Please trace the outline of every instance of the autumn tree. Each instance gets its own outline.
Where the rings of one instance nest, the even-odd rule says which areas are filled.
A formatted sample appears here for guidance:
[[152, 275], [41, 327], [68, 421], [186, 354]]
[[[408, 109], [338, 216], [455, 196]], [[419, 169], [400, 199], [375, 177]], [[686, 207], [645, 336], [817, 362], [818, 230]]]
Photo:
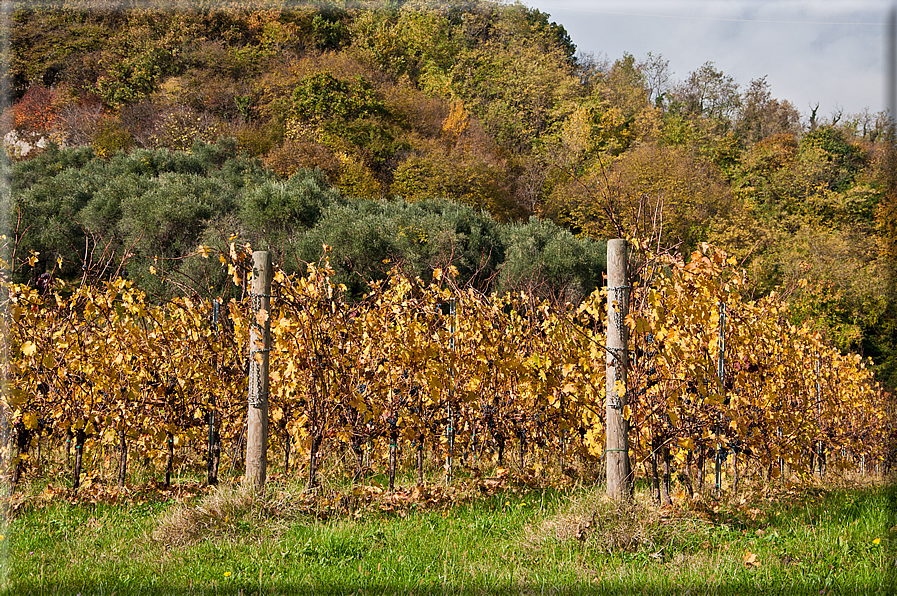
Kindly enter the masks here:
[[772, 97], [765, 75], [759, 79], [752, 80], [743, 95], [743, 101], [736, 118], [735, 127], [736, 133], [743, 143], [750, 145], [759, 141], [769, 136], [782, 134], [796, 136], [800, 131], [800, 114], [794, 106], [786, 100], [781, 101]]
[[16, 129], [31, 133], [44, 134], [49, 133], [59, 126], [59, 113], [56, 105], [57, 93], [53, 90], [43, 86], [37, 85], [29, 88], [19, 101], [15, 103], [13, 112], [14, 118], [14, 125]]
[[738, 91], [738, 85], [732, 77], [717, 69], [712, 62], [707, 62], [696, 70], [691, 72], [685, 80], [675, 88], [669, 101], [669, 110], [674, 113], [690, 116], [702, 116], [719, 126], [728, 128], [742, 102], [741, 96]]
[[734, 131], [734, 121], [742, 104], [742, 98], [734, 78], [717, 69], [712, 62], [708, 62], [694, 71], [668, 94], [665, 104], [664, 123], [662, 137], [665, 143], [691, 147], [713, 161], [728, 174], [737, 162], [739, 150]]
[[691, 247], [706, 238], [713, 221], [727, 218], [732, 197], [717, 168], [705, 159], [684, 148], [645, 143], [608, 162], [598, 162], [587, 174], [570, 181], [554, 191], [567, 197], [568, 202], [563, 217], [593, 238], [623, 236], [650, 239], [664, 246]]

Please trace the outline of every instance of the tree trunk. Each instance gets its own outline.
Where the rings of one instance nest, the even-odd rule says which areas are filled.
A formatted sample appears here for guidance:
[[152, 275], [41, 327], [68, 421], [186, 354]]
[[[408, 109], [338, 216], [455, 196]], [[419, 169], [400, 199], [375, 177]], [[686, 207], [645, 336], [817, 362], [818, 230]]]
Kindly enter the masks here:
[[651, 467], [651, 474], [653, 490], [652, 491], [653, 500], [659, 505], [661, 504], [661, 496], [659, 474], [658, 466], [659, 452], [656, 440], [652, 440]]
[[12, 476], [11, 481], [11, 489], [14, 490], [19, 481], [24, 469], [25, 461], [29, 448], [30, 443], [31, 431], [25, 429], [23, 424], [19, 423], [15, 428], [14, 436], [18, 454]]
[[390, 436], [389, 457], [388, 484], [388, 489], [389, 493], [394, 492], [397, 447], [396, 443], [397, 437], [395, 432], [391, 432]]
[[323, 438], [322, 433], [317, 433], [311, 437], [308, 471], [308, 490], [314, 489], [316, 485], [316, 472], [318, 453]]
[[364, 469], [364, 451], [361, 446], [359, 439], [357, 437], [353, 437], [351, 443], [351, 447], [356, 459], [356, 471], [353, 478], [353, 483], [358, 481], [362, 477]]
[[262, 311], [270, 315], [271, 282], [273, 275], [270, 252], [256, 250], [252, 255], [252, 272], [251, 285], [253, 321], [249, 327], [249, 380], [245, 482], [250, 483], [258, 490], [262, 489], [266, 483], [268, 432], [268, 408], [270, 348], [270, 316], [265, 317], [262, 323], [257, 322]]
[[697, 473], [697, 488], [699, 493], [703, 491], [704, 481], [704, 476], [705, 454], [706, 449], [704, 445], [700, 445], [698, 450]]
[[37, 436], [35, 465], [38, 475], [42, 474], [42, 444], [41, 437], [42, 433], [39, 431]]
[[669, 445], [664, 445], [661, 450], [661, 454], [663, 458], [663, 472], [662, 497], [663, 505], [670, 506], [672, 503], [670, 486], [671, 480], [671, 457]]
[[722, 492], [723, 474], [724, 452], [719, 441], [717, 441], [714, 457], [714, 475], [715, 481], [714, 488], [716, 497], [720, 497]]
[[424, 480], [424, 448], [423, 435], [420, 435], [418, 439], [417, 450], [417, 471], [418, 475], [417, 480], [418, 485], [423, 484]]
[[167, 457], [165, 481], [164, 485], [167, 487], [171, 487], [171, 480], [173, 468], [174, 447], [173, 434], [168, 431], [167, 438], [167, 448], [168, 452]]
[[683, 479], [687, 491], [690, 499], [694, 497], [694, 491], [692, 482], [693, 466], [693, 454], [692, 450], [688, 450], [686, 457], [686, 474]]
[[562, 428], [560, 439], [559, 467], [562, 474], [566, 467], [566, 460], [565, 456], [566, 448], [566, 439], [565, 432]]
[[125, 486], [127, 474], [127, 450], [126, 431], [123, 424], [119, 432], [119, 436], [120, 442], [119, 446], [120, 452], [120, 456], [118, 476], [118, 484], [119, 488], [123, 488]]
[[451, 484], [453, 476], [454, 452], [454, 437], [455, 439], [454, 416], [453, 409], [449, 405], [448, 412], [448, 426], [447, 430], [448, 450], [446, 461], [446, 484]]
[[[566, 466], [565, 456], [566, 448], [566, 429], [561, 426], [560, 433], [560, 438], [559, 469], [562, 474]], [[563, 395], [561, 393], [560, 400], [561, 423], [563, 423], [565, 416], [565, 403]]]
[[73, 477], [73, 489], [76, 490], [80, 487], [80, 478], [83, 456], [83, 448], [86, 437], [85, 432], [83, 428], [80, 428], [75, 431], [75, 449]]
[[71, 448], [73, 436], [74, 436], [70, 426], [66, 431], [65, 452], [66, 464], [67, 466], [71, 465]]
[[220, 462], [221, 444], [221, 438], [220, 433], [216, 427], [214, 437], [212, 455], [212, 462], [210, 484], [214, 485], [218, 483], [218, 478]]
[[214, 453], [214, 447], [216, 440], [217, 431], [215, 421], [215, 410], [210, 408], [207, 414], [208, 424], [207, 464], [207, 484], [211, 486], [217, 484], [217, 475], [215, 470]]
[[737, 450], [733, 449], [733, 494], [737, 494], [738, 490], [739, 482], [738, 453]]

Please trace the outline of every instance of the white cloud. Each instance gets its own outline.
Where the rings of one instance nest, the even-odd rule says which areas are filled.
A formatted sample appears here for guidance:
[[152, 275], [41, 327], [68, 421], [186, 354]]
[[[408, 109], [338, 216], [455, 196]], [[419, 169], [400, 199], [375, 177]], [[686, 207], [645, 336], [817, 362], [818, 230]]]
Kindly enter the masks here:
[[580, 50], [617, 59], [627, 52], [641, 59], [650, 51], [667, 59], [677, 79], [684, 79], [688, 73], [708, 61], [714, 62], [717, 68], [734, 77], [743, 89], [751, 80], [766, 75], [774, 96], [791, 101], [805, 115], [818, 103], [822, 115], [841, 108], [845, 113], [857, 113], [867, 107], [874, 112], [883, 107], [883, 34], [886, 15], [892, 4], [881, 0], [782, 0], [778, 1], [746, 0], [661, 1], [653, 0], [526, 0], [527, 4], [550, 14], [552, 19], [565, 27]]

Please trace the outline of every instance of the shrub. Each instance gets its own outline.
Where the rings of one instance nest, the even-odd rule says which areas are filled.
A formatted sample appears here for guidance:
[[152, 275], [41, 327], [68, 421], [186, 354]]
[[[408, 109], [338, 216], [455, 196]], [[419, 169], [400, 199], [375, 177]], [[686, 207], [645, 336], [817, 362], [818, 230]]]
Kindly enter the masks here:
[[28, 89], [20, 100], [16, 102], [13, 109], [14, 115], [14, 125], [17, 130], [39, 133], [48, 133], [59, 126], [59, 117], [55, 104], [57, 97], [56, 91], [40, 85], [33, 85]]
[[219, 130], [218, 122], [209, 115], [185, 106], [175, 106], [162, 112], [156, 127], [153, 139], [156, 146], [186, 151], [190, 149], [196, 141], [213, 142], [217, 137]]
[[91, 143], [96, 155], [101, 158], [108, 158], [120, 151], [126, 151], [133, 146], [134, 141], [130, 133], [117, 118], [107, 116], [100, 123]]
[[327, 175], [329, 179], [335, 179], [340, 169], [340, 162], [325, 145], [313, 142], [297, 141], [288, 138], [284, 144], [274, 148], [263, 158], [263, 163], [283, 178], [289, 178], [301, 170], [318, 168]]

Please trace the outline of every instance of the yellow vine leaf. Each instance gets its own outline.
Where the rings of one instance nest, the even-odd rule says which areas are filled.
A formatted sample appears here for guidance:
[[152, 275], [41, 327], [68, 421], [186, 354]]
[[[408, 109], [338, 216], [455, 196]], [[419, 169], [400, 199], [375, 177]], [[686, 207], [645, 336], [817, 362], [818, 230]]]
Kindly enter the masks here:
[[38, 418], [36, 413], [32, 412], [29, 412], [22, 415], [21, 420], [24, 426], [28, 430], [35, 430], [38, 426]]

